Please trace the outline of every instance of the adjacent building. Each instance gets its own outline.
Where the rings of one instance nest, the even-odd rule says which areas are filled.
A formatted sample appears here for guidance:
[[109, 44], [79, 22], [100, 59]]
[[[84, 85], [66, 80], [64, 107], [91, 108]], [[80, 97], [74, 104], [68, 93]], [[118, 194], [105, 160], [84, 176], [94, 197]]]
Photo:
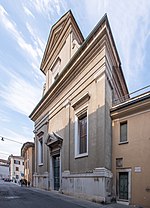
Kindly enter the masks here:
[[43, 96], [29, 117], [35, 122], [35, 163], [34, 186], [40, 188], [59, 191], [63, 193], [77, 196], [99, 202], [109, 201], [112, 194], [112, 150], [112, 122], [110, 114], [110, 110], [114, 99], [120, 99], [129, 93], [126, 84], [123, 74], [120, 61], [106, 14], [85, 40], [70, 10], [52, 27], [42, 61], [41, 66], [41, 71], [45, 74], [46, 82], [44, 86]]
[[33, 142], [27, 142], [25, 143], [24, 143], [21, 149], [21, 155], [24, 159], [24, 179], [28, 180], [27, 181], [27, 184], [31, 186], [33, 186], [33, 175], [35, 171], [35, 146]]
[[8, 159], [9, 161], [9, 171], [10, 179], [14, 182], [19, 182], [24, 176], [24, 161], [23, 157], [19, 156], [16, 156], [10, 155]]
[[0, 159], [0, 179], [9, 179], [9, 165], [8, 160]]
[[112, 126], [112, 160], [113, 182], [113, 195], [117, 197], [117, 201], [121, 201], [128, 204], [133, 204], [140, 205], [143, 207], [150, 207], [150, 167], [149, 163], [150, 157], [150, 92], [146, 92], [135, 97], [131, 98], [125, 102], [116, 105], [111, 108]]

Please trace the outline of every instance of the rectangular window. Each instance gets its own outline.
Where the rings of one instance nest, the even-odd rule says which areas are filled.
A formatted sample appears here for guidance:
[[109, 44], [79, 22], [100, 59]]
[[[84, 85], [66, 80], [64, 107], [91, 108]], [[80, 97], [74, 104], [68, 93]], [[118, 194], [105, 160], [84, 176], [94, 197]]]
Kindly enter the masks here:
[[78, 157], [87, 156], [88, 152], [88, 121], [87, 112], [87, 108], [79, 112], [75, 115], [75, 157]]
[[20, 161], [16, 160], [14, 160], [14, 164], [16, 164], [20, 165]]
[[39, 141], [39, 145], [38, 143], [39, 146], [38, 151], [39, 149], [38, 154], [39, 160], [39, 164], [42, 164], [43, 162], [43, 140], [42, 137]]
[[127, 121], [120, 123], [120, 142], [127, 142]]
[[19, 167], [16, 167], [16, 171], [19, 171]]
[[79, 128], [78, 127], [79, 133], [78, 131], [79, 139], [79, 154], [86, 153], [87, 151], [87, 115], [85, 114], [86, 115], [82, 115], [82, 117], [79, 117], [78, 120], [78, 126]]

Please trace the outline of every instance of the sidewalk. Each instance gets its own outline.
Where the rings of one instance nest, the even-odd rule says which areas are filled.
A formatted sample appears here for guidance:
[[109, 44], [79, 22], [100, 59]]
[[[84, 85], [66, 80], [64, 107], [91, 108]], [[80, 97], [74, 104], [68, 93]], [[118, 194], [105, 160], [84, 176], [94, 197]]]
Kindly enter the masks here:
[[56, 199], [58, 198], [62, 200], [70, 202], [82, 207], [89, 208], [130, 208], [134, 206], [132, 206], [124, 205], [115, 203], [109, 204], [104, 204], [106, 205], [96, 203], [81, 199], [73, 197], [74, 196], [70, 196], [62, 194], [61, 194], [55, 191], [49, 191], [36, 188], [31, 187], [27, 187], [30, 191], [34, 191], [42, 194], [48, 195]]

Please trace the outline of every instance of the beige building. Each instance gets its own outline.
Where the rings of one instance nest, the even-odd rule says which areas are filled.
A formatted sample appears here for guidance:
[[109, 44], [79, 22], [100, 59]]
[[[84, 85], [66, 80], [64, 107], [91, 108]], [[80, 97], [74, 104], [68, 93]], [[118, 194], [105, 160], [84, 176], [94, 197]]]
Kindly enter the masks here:
[[33, 186], [33, 175], [35, 171], [35, 146], [33, 142], [28, 142], [24, 143], [21, 149], [21, 154], [24, 159], [24, 179], [26, 179], [29, 186], [30, 183], [30, 186]]
[[122, 71], [120, 61], [112, 35], [108, 20], [106, 14], [101, 20], [85, 40], [70, 10], [52, 27], [42, 61], [41, 66], [41, 70], [45, 75], [46, 81], [43, 92], [43, 96], [35, 108], [29, 116], [35, 124], [35, 163], [34, 186], [40, 188], [59, 191], [66, 194], [74, 195], [95, 201], [103, 202], [109, 201], [111, 196], [112, 172], [112, 136], [111, 132], [112, 128], [112, 122], [110, 114], [110, 110], [113, 100], [126, 95], [128, 92]]
[[19, 156], [10, 155], [8, 159], [9, 163], [9, 171], [10, 179], [14, 182], [20, 183], [19, 182], [24, 176], [24, 161], [23, 157]]
[[125, 102], [119, 104], [114, 106], [111, 110], [112, 124], [112, 151], [113, 191], [114, 196], [117, 196], [117, 200], [129, 204], [140, 205], [146, 208], [150, 208], [150, 152], [150, 92], [148, 92], [135, 97], [130, 99]]

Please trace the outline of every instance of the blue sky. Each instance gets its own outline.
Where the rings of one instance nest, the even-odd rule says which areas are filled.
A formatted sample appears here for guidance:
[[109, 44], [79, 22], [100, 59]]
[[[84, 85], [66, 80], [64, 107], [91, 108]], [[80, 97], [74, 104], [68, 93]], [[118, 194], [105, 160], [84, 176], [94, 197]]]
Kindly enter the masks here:
[[[40, 99], [42, 94], [42, 90], [45, 78], [39, 68], [50, 30], [53, 24], [66, 12], [71, 9], [78, 24], [85, 38], [91, 31], [105, 13], [107, 13], [122, 65], [123, 70], [130, 93], [131, 92], [150, 84], [150, 0], [127, 0], [123, 1], [117, 0], [94, 0], [90, 1], [86, 0], [23, 0], [20, 1], [16, 0], [11, 1], [7, 0], [1, 0], [0, 3], [0, 135], [23, 143], [27, 141], [33, 141], [33, 122], [27, 117], [31, 112]], [[7, 158], [9, 154], [20, 155], [20, 149], [22, 145], [6, 140], [0, 142], [0, 158]]]

